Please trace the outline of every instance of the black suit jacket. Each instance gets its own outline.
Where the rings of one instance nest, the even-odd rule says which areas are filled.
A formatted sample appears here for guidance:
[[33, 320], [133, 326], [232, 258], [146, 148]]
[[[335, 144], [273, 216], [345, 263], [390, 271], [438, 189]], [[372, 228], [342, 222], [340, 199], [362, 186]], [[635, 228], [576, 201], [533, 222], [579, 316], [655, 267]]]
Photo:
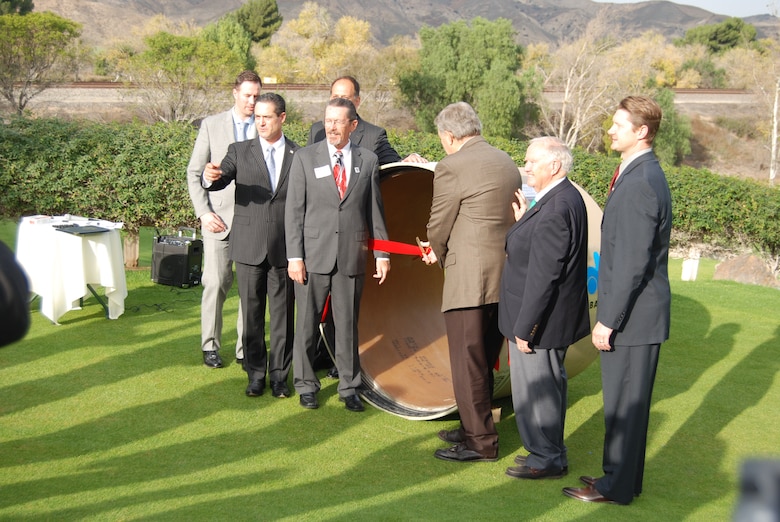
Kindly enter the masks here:
[[567, 178], [549, 192], [518, 221], [512, 226], [506, 236], [507, 259], [503, 270], [499, 306], [499, 327], [503, 335], [514, 342], [515, 337], [528, 341], [533, 348], [552, 349], [567, 347], [588, 334], [590, 329], [587, 290], [587, 247], [588, 243], [586, 207], [579, 192]]
[[613, 344], [627, 346], [663, 343], [669, 336], [671, 294], [668, 277], [668, 254], [672, 217], [671, 195], [665, 176], [654, 153], [649, 152], [634, 159], [619, 177], [605, 205], [601, 229], [601, 245], [599, 271], [597, 320], [606, 326], [614, 329]]
[[[350, 136], [350, 140], [353, 145], [373, 152], [378, 158], [379, 166], [391, 163], [401, 161], [401, 158], [389, 143], [385, 129], [367, 122], [358, 116], [358, 124], [355, 130]], [[307, 146], [324, 140], [326, 136], [323, 121], [317, 121], [311, 125]]]
[[4, 243], [0, 242], [0, 347], [23, 338], [27, 332], [30, 324], [29, 303], [29, 285], [24, 271], [16, 261], [14, 254]]
[[221, 163], [222, 177], [206, 189], [210, 191], [221, 190], [235, 180], [235, 207], [230, 236], [230, 255], [232, 260], [243, 264], [260, 265], [266, 258], [273, 267], [287, 267], [287, 261], [284, 231], [284, 217], [289, 175], [293, 154], [299, 147], [296, 143], [286, 138], [284, 160], [279, 171], [276, 192], [272, 191], [270, 177], [259, 138], [231, 144], [225, 157]]

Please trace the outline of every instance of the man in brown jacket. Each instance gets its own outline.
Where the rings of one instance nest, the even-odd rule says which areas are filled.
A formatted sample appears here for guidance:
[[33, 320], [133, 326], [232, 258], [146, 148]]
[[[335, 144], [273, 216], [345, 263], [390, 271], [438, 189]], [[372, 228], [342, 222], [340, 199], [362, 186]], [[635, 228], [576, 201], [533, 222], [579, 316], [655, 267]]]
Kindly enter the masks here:
[[426, 264], [439, 263], [445, 270], [442, 306], [448, 338], [453, 384], [461, 421], [460, 429], [438, 432], [441, 439], [454, 445], [450, 448], [437, 450], [434, 457], [454, 461], [495, 461], [498, 455], [498, 436], [491, 414], [493, 369], [504, 340], [498, 328], [497, 315], [501, 274], [505, 259], [504, 245], [506, 232], [514, 222], [511, 204], [516, 190], [521, 187], [521, 177], [517, 166], [507, 154], [489, 145], [481, 135], [481, 123], [474, 109], [464, 101], [446, 106], [435, 119], [439, 137], [448, 156], [437, 164], [434, 173], [432, 206], [427, 230], [430, 252], [422, 258]]

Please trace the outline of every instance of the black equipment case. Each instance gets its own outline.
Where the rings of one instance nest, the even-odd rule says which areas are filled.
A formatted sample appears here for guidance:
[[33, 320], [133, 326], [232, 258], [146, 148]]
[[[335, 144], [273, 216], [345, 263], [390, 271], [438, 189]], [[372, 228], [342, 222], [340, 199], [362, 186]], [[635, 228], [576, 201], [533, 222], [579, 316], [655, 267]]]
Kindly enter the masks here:
[[[202, 272], [203, 244], [202, 240], [196, 238], [196, 232], [194, 228], [180, 228], [177, 235], [155, 235], [153, 245], [151, 278], [154, 283], [183, 288], [199, 285], [201, 280]], [[184, 231], [191, 231], [191, 237], [182, 235]]]

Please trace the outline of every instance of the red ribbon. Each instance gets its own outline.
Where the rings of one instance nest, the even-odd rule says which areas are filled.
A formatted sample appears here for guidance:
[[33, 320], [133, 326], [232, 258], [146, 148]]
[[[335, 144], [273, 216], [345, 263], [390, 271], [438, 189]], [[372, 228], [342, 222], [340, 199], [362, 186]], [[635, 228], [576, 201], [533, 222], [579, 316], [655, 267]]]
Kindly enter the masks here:
[[409, 255], [422, 257], [422, 252], [418, 246], [395, 241], [375, 239], [371, 238], [368, 241], [368, 248], [371, 250], [377, 250], [394, 254]]

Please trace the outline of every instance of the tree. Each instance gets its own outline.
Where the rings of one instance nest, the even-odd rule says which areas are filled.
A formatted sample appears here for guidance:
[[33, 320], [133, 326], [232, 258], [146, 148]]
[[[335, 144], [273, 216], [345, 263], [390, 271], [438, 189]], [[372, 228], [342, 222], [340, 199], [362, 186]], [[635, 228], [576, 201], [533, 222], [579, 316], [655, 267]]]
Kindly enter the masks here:
[[152, 121], [191, 121], [213, 112], [226, 104], [225, 94], [238, 71], [242, 70], [243, 63], [224, 45], [196, 37], [172, 35], [162, 32], [145, 38], [147, 48], [141, 52], [124, 56], [119, 65], [123, 75], [138, 86], [137, 92], [142, 101], [139, 108]]
[[0, 16], [0, 89], [4, 98], [12, 104], [20, 116], [23, 112], [30, 99], [51, 86], [65, 72], [57, 66], [66, 61], [72, 53], [74, 45], [81, 33], [81, 26], [77, 23], [47, 12], [23, 15], [13, 14]]
[[679, 165], [684, 157], [692, 151], [690, 142], [692, 134], [689, 119], [679, 114], [674, 106], [674, 92], [670, 89], [660, 89], [655, 98], [662, 110], [663, 118], [653, 145], [654, 152], [661, 161], [671, 165]]
[[250, 0], [229, 16], [234, 18], [251, 36], [252, 41], [264, 46], [268, 45], [272, 36], [279, 28], [282, 24], [283, 19], [279, 11], [276, 0]]
[[481, 116], [485, 134], [502, 137], [519, 136], [523, 123], [523, 115], [526, 108], [526, 89], [517, 73], [521, 62], [522, 48], [514, 42], [515, 33], [509, 20], [499, 19], [493, 22], [478, 17], [470, 22], [458, 21], [435, 28], [423, 27], [420, 31], [421, 48], [418, 63], [408, 70], [400, 73], [398, 80], [402, 98], [409, 104], [413, 111], [418, 125], [424, 130], [434, 130], [433, 119], [440, 110], [449, 103], [465, 101], [471, 104]]
[[732, 17], [720, 23], [695, 27], [686, 31], [685, 36], [675, 42], [679, 46], [699, 43], [707, 46], [711, 53], [715, 54], [719, 54], [729, 49], [741, 46], [747, 46], [756, 40], [757, 31], [754, 26], [737, 17]]
[[232, 50], [236, 57], [244, 63], [243, 69], [253, 70], [256, 66], [256, 60], [251, 52], [252, 38], [248, 31], [232, 17], [224, 17], [216, 22], [208, 25], [201, 31], [200, 36], [205, 40], [221, 44]]
[[34, 5], [32, 0], [2, 0], [0, 3], [0, 15], [15, 14], [25, 15], [33, 11]]

